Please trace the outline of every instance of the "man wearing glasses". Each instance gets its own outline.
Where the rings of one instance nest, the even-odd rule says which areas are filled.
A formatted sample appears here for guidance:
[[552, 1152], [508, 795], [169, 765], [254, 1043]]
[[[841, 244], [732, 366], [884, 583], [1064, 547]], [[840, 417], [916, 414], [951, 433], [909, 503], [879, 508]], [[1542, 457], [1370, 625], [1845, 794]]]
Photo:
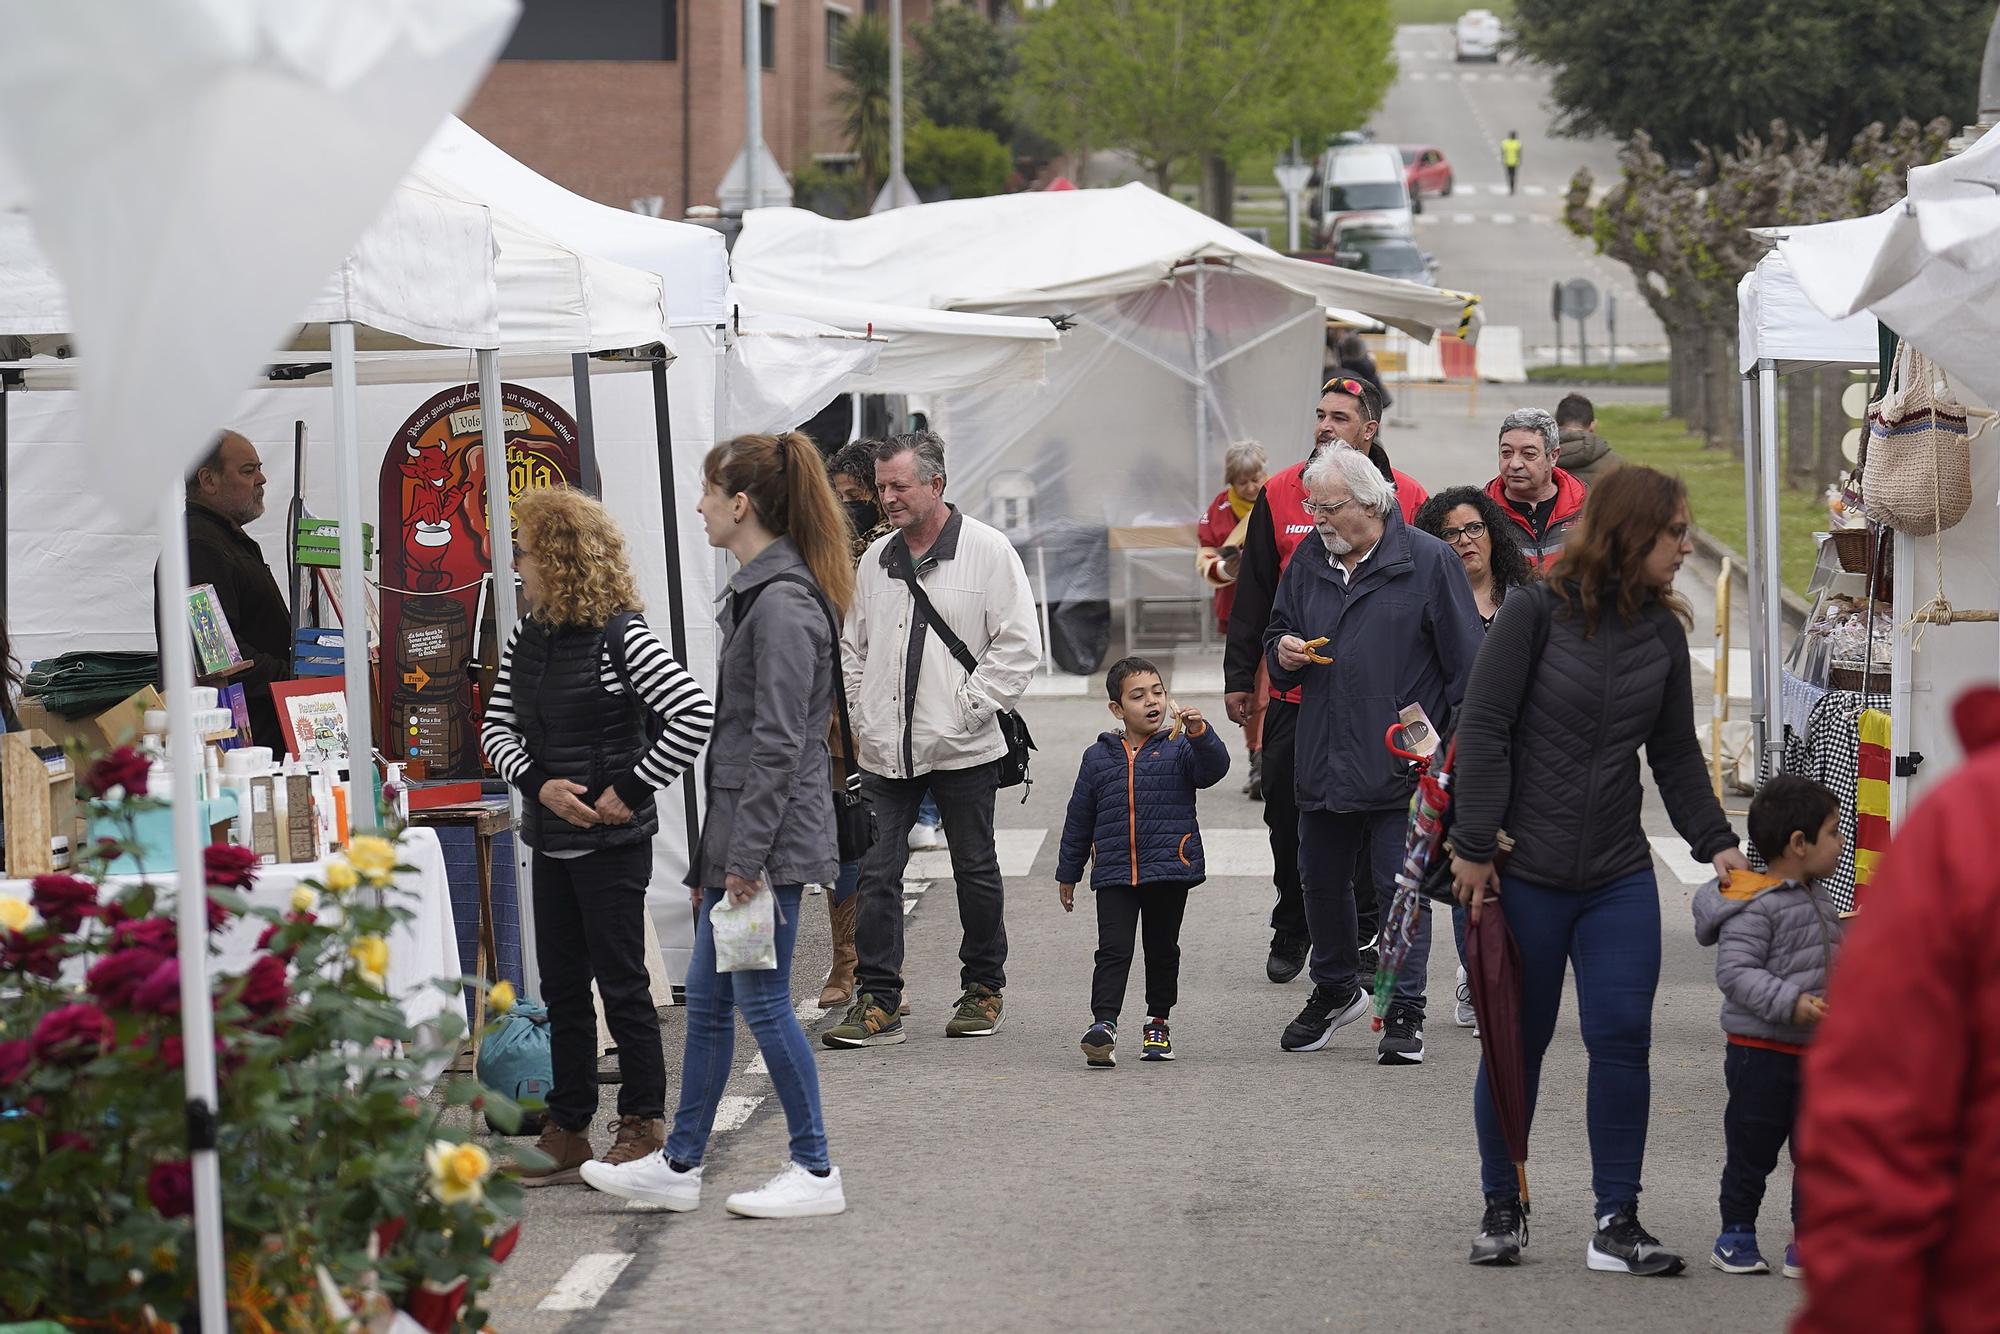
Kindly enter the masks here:
[[[1479, 616], [1458, 558], [1442, 541], [1404, 523], [1392, 484], [1361, 454], [1331, 448], [1304, 470], [1305, 508], [1314, 525], [1281, 578], [1266, 636], [1273, 689], [1296, 686], [1302, 694], [1295, 725], [1302, 742], [1295, 773], [1302, 897], [1310, 927], [1312, 995], [1279, 1040], [1285, 1051], [1316, 1051], [1368, 1008], [1369, 983], [1357, 950], [1357, 876], [1385, 922], [1403, 849], [1403, 832], [1415, 779], [1410, 766], [1389, 752], [1384, 739], [1405, 707], [1419, 704], [1440, 736], [1448, 734], [1482, 640]], [[1424, 905], [1410, 953], [1398, 974], [1377, 1052], [1379, 1065], [1413, 1065], [1424, 1061], [1425, 982], [1431, 915]]]
[[[1364, 380], [1343, 376], [1327, 381], [1317, 402], [1313, 454], [1268, 479], [1250, 514], [1225, 649], [1225, 708], [1232, 722], [1241, 727], [1251, 708], [1265, 631], [1279, 579], [1301, 542], [1314, 531], [1302, 476], [1310, 460], [1335, 443], [1367, 456], [1374, 447], [1381, 417], [1380, 394]], [[1262, 770], [1265, 818], [1272, 848], [1277, 899], [1271, 918], [1273, 937], [1265, 971], [1273, 983], [1290, 982], [1304, 968], [1312, 940], [1301, 896], [1298, 854], [1298, 815], [1294, 792], [1294, 758], [1299, 692], [1273, 688], [1264, 721]], [[1415, 504], [1422, 502], [1422, 488], [1396, 474], [1396, 493], [1410, 490]]]
[[1521, 548], [1537, 571], [1544, 569], [1562, 552], [1568, 529], [1580, 518], [1589, 486], [1559, 466], [1560, 434], [1556, 419], [1544, 410], [1524, 407], [1506, 415], [1499, 432], [1499, 474], [1488, 484], [1487, 492], [1522, 531]]

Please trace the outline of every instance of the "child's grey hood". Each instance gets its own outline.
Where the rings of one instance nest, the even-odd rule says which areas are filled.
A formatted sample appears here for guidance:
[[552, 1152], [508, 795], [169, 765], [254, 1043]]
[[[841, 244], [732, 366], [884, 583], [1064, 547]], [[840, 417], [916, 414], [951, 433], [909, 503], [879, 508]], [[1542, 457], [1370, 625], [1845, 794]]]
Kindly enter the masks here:
[[1704, 946], [1715, 945], [1723, 923], [1744, 909], [1760, 895], [1768, 891], [1785, 887], [1790, 882], [1758, 872], [1736, 871], [1727, 890], [1721, 886], [1719, 877], [1711, 880], [1695, 894], [1692, 905], [1697, 941]]

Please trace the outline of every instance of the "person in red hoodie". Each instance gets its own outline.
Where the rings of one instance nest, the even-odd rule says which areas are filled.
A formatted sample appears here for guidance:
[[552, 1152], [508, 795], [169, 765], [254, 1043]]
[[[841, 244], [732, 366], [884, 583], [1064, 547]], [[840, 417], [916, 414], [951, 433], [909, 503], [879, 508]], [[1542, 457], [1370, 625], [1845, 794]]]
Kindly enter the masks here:
[[[1242, 529], [1268, 477], [1268, 457], [1261, 443], [1251, 440], [1232, 442], [1224, 456], [1224, 488], [1213, 500], [1199, 523], [1197, 569], [1206, 583], [1216, 589], [1214, 604], [1219, 634], [1226, 639], [1246, 530]], [[1261, 667], [1247, 720], [1242, 726], [1249, 757], [1249, 775], [1243, 791], [1253, 802], [1263, 800], [1261, 771], [1262, 723], [1268, 696], [1268, 679]]]
[[[1365, 453], [1396, 487], [1398, 503], [1407, 523], [1428, 496], [1419, 484], [1392, 468], [1378, 441], [1382, 401], [1373, 384], [1344, 374], [1324, 383], [1316, 410], [1314, 446], [1309, 456], [1269, 479], [1246, 521], [1246, 535], [1228, 627], [1224, 664], [1226, 712], [1232, 723], [1243, 726], [1254, 704], [1260, 663], [1264, 660], [1264, 639], [1278, 582], [1296, 547], [1317, 528], [1305, 509], [1304, 468], [1321, 450], [1337, 443]], [[1272, 690], [1263, 723], [1261, 775], [1278, 898], [1271, 919], [1273, 938], [1265, 972], [1273, 983], [1291, 982], [1304, 968], [1311, 943], [1298, 870], [1298, 813], [1295, 800], [1293, 763], [1300, 693]], [[1374, 935], [1372, 894], [1361, 897], [1363, 941]]]
[[1992, 1331], [2000, 1317], [2000, 866], [1991, 816], [2000, 805], [2000, 688], [1969, 691], [1955, 706], [1954, 719], [1967, 760], [1910, 812], [1872, 878], [1835, 970], [1819, 1031], [1805, 1061], [1797, 1173], [1803, 1206], [1798, 1245], [1808, 1298], [1792, 1327], [1796, 1334]]
[[1585, 483], [1558, 466], [1560, 433], [1554, 417], [1541, 409], [1525, 408], [1511, 412], [1502, 421], [1499, 436], [1499, 474], [1487, 485], [1487, 492], [1522, 530], [1521, 549], [1539, 573], [1562, 553], [1567, 532], [1581, 515], [1589, 488]]

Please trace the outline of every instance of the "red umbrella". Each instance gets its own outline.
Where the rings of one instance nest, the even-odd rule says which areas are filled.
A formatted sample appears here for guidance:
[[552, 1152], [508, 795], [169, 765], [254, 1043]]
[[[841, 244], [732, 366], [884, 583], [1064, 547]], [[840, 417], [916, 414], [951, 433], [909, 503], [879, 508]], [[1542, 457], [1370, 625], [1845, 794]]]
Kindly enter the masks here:
[[1486, 1080], [1517, 1175], [1523, 1216], [1528, 1215], [1530, 1199], [1526, 1171], [1529, 1117], [1520, 1017], [1521, 971], [1518, 947], [1507, 922], [1501, 898], [1489, 896], [1477, 917], [1469, 917], [1465, 943], [1467, 977], [1477, 1015]]

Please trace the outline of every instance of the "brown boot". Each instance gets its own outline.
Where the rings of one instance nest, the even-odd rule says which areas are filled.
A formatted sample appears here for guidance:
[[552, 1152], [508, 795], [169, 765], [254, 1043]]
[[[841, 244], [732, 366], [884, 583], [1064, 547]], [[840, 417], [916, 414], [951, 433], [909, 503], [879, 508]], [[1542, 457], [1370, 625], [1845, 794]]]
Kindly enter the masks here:
[[593, 1156], [587, 1132], [574, 1132], [563, 1129], [552, 1120], [546, 1120], [543, 1131], [534, 1148], [552, 1161], [546, 1168], [523, 1172], [520, 1179], [524, 1188], [581, 1183], [580, 1167]]
[[855, 934], [859, 903], [859, 893], [848, 896], [844, 903], [831, 905], [829, 910], [833, 945], [833, 959], [832, 968], [818, 1002], [819, 1008], [823, 1010], [846, 1006], [852, 1001], [857, 963]]
[[667, 1129], [665, 1120], [631, 1117], [614, 1119], [611, 1123], [615, 1141], [601, 1161], [614, 1166], [634, 1161], [662, 1149], [666, 1141]]

